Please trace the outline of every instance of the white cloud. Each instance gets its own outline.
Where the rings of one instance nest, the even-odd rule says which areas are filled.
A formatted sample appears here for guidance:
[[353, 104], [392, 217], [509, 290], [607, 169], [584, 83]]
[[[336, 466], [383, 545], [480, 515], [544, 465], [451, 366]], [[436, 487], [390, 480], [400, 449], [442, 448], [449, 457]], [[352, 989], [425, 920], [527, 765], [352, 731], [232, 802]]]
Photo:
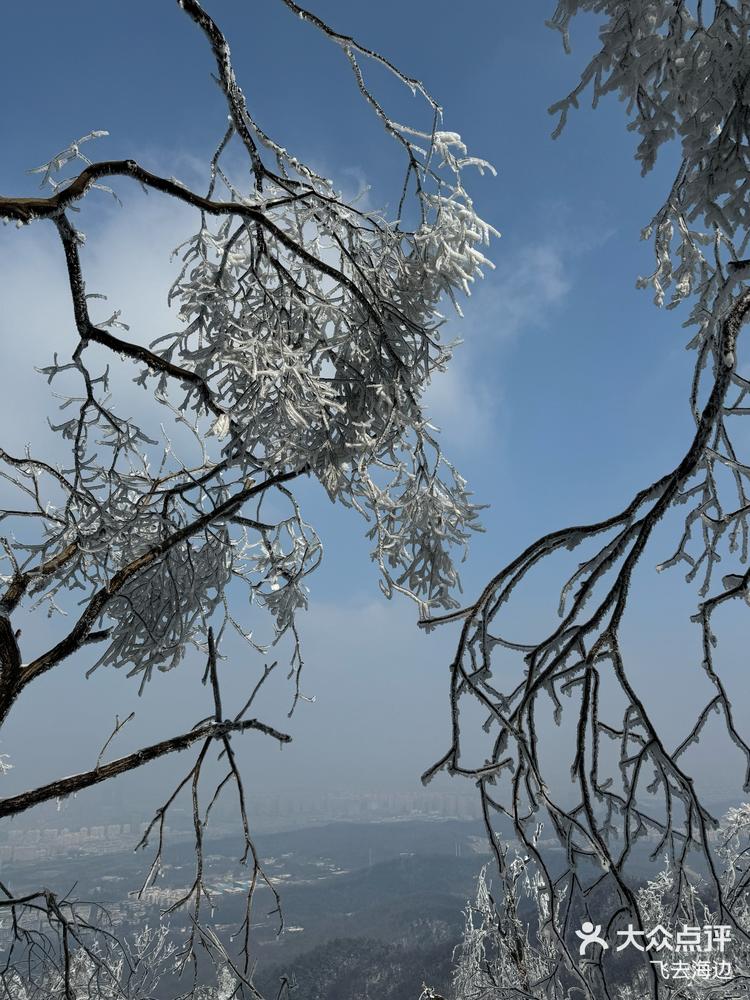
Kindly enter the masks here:
[[440, 429], [442, 437], [446, 444], [455, 448], [468, 449], [485, 446], [497, 422], [502, 401], [502, 386], [492, 387], [488, 381], [478, 373], [469, 353], [463, 345], [458, 347], [455, 355], [446, 371], [435, 376], [425, 396], [426, 411], [431, 422]]
[[[489, 274], [466, 305], [466, 320], [450, 319], [447, 332], [465, 337], [446, 373], [437, 373], [426, 395], [427, 414], [441, 430], [448, 450], [454, 453], [495, 444], [502, 421], [503, 393], [502, 346], [516, 337], [547, 327], [572, 287], [567, 261], [571, 254], [555, 234], [514, 251], [507, 240], [495, 247], [496, 271]], [[166, 295], [180, 264], [169, 257], [175, 246], [196, 229], [196, 212], [155, 194], [145, 195], [131, 185], [123, 191], [123, 210], [102, 201], [95, 205], [99, 219], [75, 221], [89, 234], [82, 256], [88, 291], [107, 294], [107, 302], [91, 301], [92, 318], [101, 320], [122, 308], [122, 319], [130, 325], [128, 338], [143, 344], [176, 327], [174, 312], [167, 307]], [[6, 264], [0, 277], [4, 306], [4, 359], [18, 375], [6, 391], [0, 407], [0, 416], [15, 432], [5, 446], [20, 447], [43, 430], [46, 415], [54, 412], [47, 385], [32, 368], [49, 363], [55, 350], [63, 357], [72, 353], [77, 342], [61, 250], [52, 227], [35, 226], [21, 232], [9, 229], [0, 233]], [[123, 362], [115, 375], [120, 413], [137, 418], [148, 405], [148, 396], [131, 382], [137, 367]], [[31, 412], [31, 423], [12, 420], [14, 412]], [[364, 187], [364, 178], [351, 171], [358, 188]], [[188, 161], [182, 166], [190, 174], [194, 165]]]
[[546, 326], [549, 321], [551, 310], [558, 306], [570, 290], [572, 283], [565, 269], [563, 248], [551, 241], [532, 245], [522, 248], [509, 268], [500, 263], [498, 267], [500, 274], [490, 293], [494, 306], [490, 333], [494, 332], [496, 336], [508, 337], [517, 335], [531, 329]]
[[[4, 364], [14, 377], [4, 379], [0, 405], [4, 448], [17, 453], [32, 441], [37, 455], [52, 461], [69, 460], [69, 445], [48, 430], [47, 418], [59, 423], [61, 419], [54, 393], [79, 393], [82, 387], [73, 375], [50, 385], [35, 369], [50, 365], [56, 352], [61, 363], [69, 360], [78, 343], [62, 247], [52, 226], [39, 222], [20, 231], [9, 227], [0, 231], [0, 249], [5, 263], [0, 274], [0, 293], [3, 303], [2, 332]], [[178, 327], [174, 309], [167, 306], [167, 294], [181, 263], [169, 260], [172, 249], [198, 228], [198, 213], [154, 194], [146, 196], [133, 186], [123, 193], [124, 209], [99, 202], [91, 216], [74, 217], [75, 224], [88, 236], [81, 257], [87, 292], [107, 295], [107, 301], [90, 299], [89, 306], [93, 322], [103, 322], [118, 309], [131, 330], [114, 332], [142, 345]], [[127, 361], [106, 356], [94, 346], [90, 353], [97, 353], [93, 371], [109, 363], [114, 407], [120, 415], [157, 426], [169, 416], [154, 404], [151, 395], [133, 383], [140, 367]]]
[[436, 375], [426, 395], [427, 412], [441, 430], [446, 443], [455, 447], [471, 449], [497, 443], [499, 430], [502, 426], [502, 411], [504, 395], [502, 358], [505, 345], [517, 337], [547, 327], [572, 287], [572, 280], [565, 266], [566, 255], [561, 241], [550, 240], [525, 246], [513, 256], [496, 254], [497, 268], [475, 292], [464, 308], [466, 319], [450, 324], [464, 339], [446, 372]]
[[90, 307], [94, 318], [105, 318], [116, 309], [122, 309], [121, 319], [130, 325], [130, 338], [144, 344], [177, 327], [175, 311], [167, 306], [168, 290], [179, 270], [180, 261], [170, 261], [171, 253], [177, 245], [196, 232], [199, 226], [197, 211], [152, 193], [147, 196], [133, 188], [123, 210], [112, 210], [104, 224], [90, 233], [86, 252], [83, 256], [88, 291], [107, 294], [108, 302], [93, 302]]
[[3, 304], [2, 327], [2, 357], [4, 372], [0, 402], [0, 419], [3, 429], [3, 447], [12, 453], [23, 449], [27, 442], [43, 440], [49, 443], [46, 416], [54, 411], [46, 381], [33, 369], [50, 363], [56, 350], [63, 357], [73, 352], [77, 338], [73, 326], [73, 317], [62, 250], [51, 227], [35, 226], [18, 231], [9, 227], [0, 231], [0, 253], [4, 262], [0, 274], [0, 294]]

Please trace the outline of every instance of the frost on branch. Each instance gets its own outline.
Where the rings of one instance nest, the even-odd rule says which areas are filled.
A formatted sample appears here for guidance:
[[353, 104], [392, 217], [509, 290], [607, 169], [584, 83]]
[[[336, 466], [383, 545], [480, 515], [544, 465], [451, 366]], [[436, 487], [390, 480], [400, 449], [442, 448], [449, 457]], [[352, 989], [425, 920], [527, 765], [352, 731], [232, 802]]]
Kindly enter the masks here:
[[[455, 965], [452, 980], [452, 996], [457, 1000], [482, 1000], [489, 997], [506, 1000], [516, 997], [543, 996], [542, 991], [531, 993], [540, 984], [555, 977], [555, 947], [542, 932], [549, 917], [549, 902], [542, 879], [529, 862], [529, 858], [517, 853], [510, 859], [508, 847], [503, 847], [502, 854], [507, 865], [494, 896], [486, 865], [479, 872], [474, 899], [466, 905], [463, 937], [454, 954]], [[421, 1000], [430, 1000], [431, 994], [428, 989]]]
[[274, 472], [304, 468], [318, 477], [331, 498], [353, 506], [374, 521], [375, 554], [384, 573], [386, 593], [395, 586], [430, 604], [450, 606], [456, 578], [448, 552], [455, 543], [463, 544], [477, 517], [462, 481], [445, 462], [422, 413], [421, 398], [434, 373], [443, 369], [450, 359], [451, 345], [442, 342], [441, 298], [466, 292], [488, 261], [478, 248], [486, 244], [493, 230], [478, 218], [460, 180], [464, 163], [452, 151], [466, 152], [455, 134], [438, 132], [418, 174], [420, 223], [413, 232], [377, 213], [362, 211], [343, 201], [329, 182], [307, 171], [274, 145], [280, 173], [265, 178], [262, 192], [241, 196], [222, 175], [228, 197], [262, 214], [262, 221], [225, 221], [213, 228], [205, 226], [183, 246], [183, 268], [171, 292], [184, 327], [153, 345], [170, 361], [189, 368], [211, 385], [223, 413], [214, 426], [216, 435], [228, 435], [223, 454], [238, 468]]
[[[249, 601], [270, 611], [276, 639], [294, 627], [295, 612], [308, 604], [305, 579], [320, 562], [322, 545], [295, 498], [294, 480], [314, 475], [331, 498], [363, 514], [386, 596], [398, 590], [418, 602], [421, 610], [455, 606], [459, 580], [454, 561], [479, 523], [467, 484], [443, 455], [423, 408], [424, 391], [449, 362], [454, 345], [444, 339], [444, 304], [456, 307], [490, 263], [484, 251], [495, 230], [480, 218], [464, 185], [465, 171], [493, 169], [469, 154], [457, 133], [438, 130], [440, 111], [420, 86], [386, 65], [412, 90], [425, 96], [434, 128], [417, 130], [391, 120], [369, 91], [358, 60], [377, 56], [339, 37], [361, 93], [406, 158], [406, 174], [395, 208], [387, 213], [362, 208], [255, 125], [235, 79], [227, 49], [197, 4], [185, 5], [212, 39], [230, 111], [230, 126], [210, 164], [207, 195], [201, 196], [172, 179], [157, 178], [131, 161], [116, 166], [138, 181], [197, 207], [198, 230], [174, 251], [181, 258], [169, 296], [179, 325], [143, 348], [118, 312], [100, 323], [92, 316], [82, 268], [83, 237], [61, 212], [54, 218], [64, 247], [80, 340], [69, 360], [56, 357], [43, 372], [62, 400], [63, 417], [51, 425], [69, 451], [70, 459], [59, 467], [36, 457], [3, 455], [12, 485], [37, 508], [5, 551], [7, 583], [30, 572], [25, 589], [51, 614], [68, 613], [65, 596], [77, 591], [85, 608], [82, 640], [92, 628], [106, 645], [95, 663], [116, 665], [147, 680], [154, 668], [167, 670], [179, 663], [191, 645], [204, 650], [209, 620], [215, 615], [250, 639], [246, 611], [229, 611], [228, 588], [231, 580], [244, 584]], [[38, 169], [55, 198], [76, 201], [101, 177], [118, 172], [81, 154], [81, 143], [107, 135], [97, 131], [75, 142]], [[151, 391], [149, 416], [122, 415], [116, 406], [120, 362], [136, 363], [134, 382]], [[249, 171], [240, 183], [224, 168], [225, 153], [234, 141], [245, 149]], [[108, 349], [118, 368], [112, 371], [89, 351], [92, 343]], [[58, 172], [78, 160], [85, 165], [80, 176], [58, 181]]]
[[[617, 968], [618, 976], [609, 980], [606, 994], [614, 1000], [641, 1000], [652, 995], [651, 961], [665, 961], [667, 968], [681, 962], [683, 975], [672, 975], [661, 982], [673, 987], [662, 995], [687, 1000], [735, 1000], [742, 995], [750, 958], [750, 946], [745, 935], [750, 929], [750, 912], [746, 897], [747, 852], [750, 829], [750, 806], [746, 803], [724, 815], [716, 835], [719, 878], [729, 909], [720, 913], [704, 881], [693, 883], [681, 876], [680, 867], [668, 857], [634, 892], [644, 928], [636, 931], [635, 941], [648, 941], [651, 934], [661, 928], [668, 945], [660, 949], [649, 946], [641, 956], [638, 945], [623, 946], [625, 931], [603, 925], [602, 933], [610, 948], [599, 962]], [[466, 906], [463, 936], [455, 951], [451, 1000], [515, 1000], [520, 997], [536, 1000], [570, 1000], [581, 992], [570, 985], [569, 977], [555, 967], [555, 950], [544, 930], [549, 920], [549, 903], [543, 880], [530, 858], [517, 854], [511, 861], [506, 847], [502, 852], [507, 866], [497, 888], [490, 883], [486, 865], [479, 873], [474, 899]], [[705, 947], [709, 930], [723, 926], [730, 932], [730, 942], [722, 952]], [[723, 981], [712, 974], [722, 961], [733, 973]], [[577, 944], [575, 933], [586, 911], [567, 927], [567, 936]], [[436, 1000], [438, 995], [427, 986], [420, 1000]], [[682, 933], [684, 941], [700, 940], [700, 946], [680, 944], [674, 935]]]
[[[636, 844], [654, 858], [666, 855], [684, 894], [697, 885], [692, 866], [699, 865], [719, 921], [741, 920], [738, 891], [719, 874], [713, 837], [717, 822], [700, 792], [691, 754], [719, 726], [744, 770], [744, 791], [750, 791], [750, 744], [720, 671], [718, 624], [729, 602], [746, 599], [750, 582], [750, 463], [739, 419], [750, 415], [745, 325], [750, 317], [750, 261], [742, 261], [748, 236], [750, 6], [746, 3], [561, 1], [552, 22], [566, 37], [573, 15], [588, 11], [601, 17], [600, 50], [582, 73], [580, 86], [550, 110], [560, 115], [558, 131], [589, 86], [595, 99], [614, 91], [627, 103], [631, 130], [641, 134], [637, 155], [645, 171], [652, 167], [663, 142], [681, 142], [682, 162], [664, 203], [644, 235], [655, 240], [656, 270], [640, 284], [653, 286], [660, 306], [671, 287], [673, 305], [690, 298], [696, 360], [688, 396], [695, 427], [672, 461], [617, 509], [587, 524], [579, 521], [534, 539], [493, 576], [475, 601], [458, 613], [424, 618], [424, 627], [461, 620], [461, 632], [450, 665], [451, 741], [447, 750], [422, 776], [426, 783], [442, 770], [476, 781], [491, 847], [495, 848], [499, 817], [508, 818], [543, 880], [546, 905], [545, 930], [554, 944], [553, 972], [534, 983], [479, 981], [476, 997], [489, 985], [495, 996], [658, 998], [666, 994], [648, 962], [632, 988], [618, 995], [614, 988], [617, 969], [582, 956], [569, 930], [584, 917], [611, 929], [656, 913], [656, 891], [641, 897], [632, 889]], [[686, 684], [695, 675], [710, 693], [675, 734], [663, 732], [659, 689], [635, 665], [622, 629], [642, 588], [637, 573], [660, 556], [654, 549], [657, 526], [671, 523], [679, 528], [658, 569], [682, 564], [688, 583], [695, 583], [697, 649], [684, 664]], [[537, 596], [531, 623], [519, 625], [512, 602], [538, 571], [559, 574], [554, 603]], [[465, 737], [466, 704], [482, 713], [489, 744], [481, 757]], [[549, 824], [564, 854], [553, 854], [535, 841], [539, 823]], [[560, 781], [558, 747], [566, 746], [571, 785]], [[549, 718], [564, 729], [563, 743], [546, 740]], [[712, 988], [702, 995], [736, 997], [735, 986]], [[747, 889], [747, 872], [740, 866], [735, 884]], [[647, 642], [646, 663], [656, 655]], [[495, 849], [499, 871], [505, 861]]]
[[[477, 525], [477, 508], [464, 480], [443, 455], [423, 408], [424, 390], [452, 359], [441, 310], [456, 308], [489, 263], [484, 252], [494, 230], [479, 218], [464, 184], [465, 171], [492, 169], [469, 154], [457, 134], [440, 130], [440, 111], [420, 83], [403, 75], [386, 59], [286, 0], [281, 2], [335, 42], [351, 68], [357, 89], [405, 164], [405, 178], [382, 213], [350, 199], [256, 125], [236, 77], [224, 35], [198, 0], [179, 0], [179, 5], [210, 45], [230, 124], [207, 166], [205, 195], [172, 177], [157, 176], [134, 160], [92, 160], [80, 149], [107, 133], [91, 131], [41, 166], [43, 197], [0, 197], [0, 218], [23, 225], [39, 221], [55, 228], [67, 277], [74, 325], [60, 331], [58, 353], [41, 372], [60, 404], [47, 454], [35, 442], [13, 454], [0, 448], [0, 724], [33, 680], [93, 646], [87, 665], [123, 668], [145, 685], [155, 669], [171, 670], [196, 648], [205, 658], [204, 684], [213, 703], [209, 714], [188, 730], [112, 758], [111, 745], [132, 715], [116, 722], [93, 767], [2, 800], [0, 813], [11, 816], [196, 746], [194, 761], [147, 826], [139, 847], [153, 843], [154, 855], [142, 892], [162, 868], [169, 810], [189, 788], [196, 864], [193, 883], [169, 910], [189, 909], [185, 940], [176, 953], [162, 933], [141, 939], [144, 962], [178, 979], [192, 967], [193, 981], [180, 996], [208, 1000], [253, 997], [252, 899], [261, 882], [272, 894], [281, 923], [278, 894], [253, 845], [234, 737], [253, 730], [283, 745], [292, 737], [250, 715], [255, 697], [279, 661], [265, 662], [240, 710], [223, 699], [220, 671], [230, 628], [262, 655], [285, 634], [292, 640], [293, 707], [306, 697], [300, 689], [301, 652], [295, 617], [308, 601], [308, 577], [322, 561], [321, 539], [303, 515], [300, 480], [314, 476], [331, 500], [356, 509], [365, 518], [384, 593], [401, 592], [418, 602], [422, 612], [454, 605], [459, 581], [454, 561]], [[98, 317], [100, 290], [86, 288], [87, 253], [103, 236], [72, 225], [92, 189], [116, 193], [100, 182], [113, 177], [136, 181], [153, 198], [169, 197], [194, 210], [196, 230], [182, 243], [169, 296], [177, 319], [152, 342], [126, 322], [128, 307]], [[106, 913], [88, 923], [76, 902], [46, 891], [14, 898], [3, 884], [0, 907], [12, 915], [12, 947], [2, 977], [22, 1000], [152, 996], [152, 979], [132, 977], [123, 945], [106, 930]], [[202, 918], [213, 904], [204, 866], [203, 833], [218, 797], [228, 785], [235, 789], [249, 880], [236, 960]], [[375, 62], [425, 101], [426, 126], [414, 130], [392, 120], [368, 87], [362, 64]], [[216, 748], [221, 776], [206, 799], [204, 764]], [[27, 911], [47, 915], [33, 939], [15, 915]], [[219, 972], [215, 989], [199, 985], [207, 954]], [[255, 637], [258, 617], [271, 619], [271, 637], [264, 646]], [[44, 630], [27, 627], [44, 610], [52, 620]], [[244, 169], [225, 154], [237, 147]]]
[[591, 12], [605, 18], [600, 30], [601, 48], [584, 70], [578, 87], [549, 110], [560, 115], [556, 135], [563, 129], [569, 111], [589, 87], [595, 104], [605, 94], [616, 93], [626, 104], [630, 130], [641, 136], [636, 154], [644, 173], [654, 167], [661, 145], [676, 138], [681, 144], [681, 162], [667, 199], [642, 234], [655, 240], [656, 270], [639, 284], [653, 286], [657, 303], [662, 304], [668, 290], [672, 289], [671, 307], [696, 292], [701, 300], [691, 319], [704, 329], [706, 313], [716, 293], [716, 276], [725, 277], [721, 258], [735, 260], [745, 253], [750, 207], [750, 47], [746, 44], [750, 29], [750, 9], [746, 3], [720, 1], [710, 5], [664, 0], [561, 0], [549, 25], [561, 30], [568, 49], [571, 18], [580, 12]]

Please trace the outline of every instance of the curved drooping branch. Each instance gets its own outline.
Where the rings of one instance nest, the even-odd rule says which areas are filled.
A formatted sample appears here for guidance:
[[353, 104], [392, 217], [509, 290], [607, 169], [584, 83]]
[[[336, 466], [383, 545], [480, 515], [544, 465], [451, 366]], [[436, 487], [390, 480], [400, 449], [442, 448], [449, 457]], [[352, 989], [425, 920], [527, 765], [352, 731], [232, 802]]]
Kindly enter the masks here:
[[[750, 385], [737, 358], [737, 336], [747, 311], [747, 291], [731, 299], [733, 287], [748, 282], [748, 100], [750, 7], [737, 1], [632, 4], [624, 0], [560, 0], [549, 26], [561, 30], [566, 51], [570, 51], [569, 27], [577, 14], [590, 11], [601, 18], [595, 52], [572, 91], [548, 110], [559, 117], [555, 138], [587, 89], [596, 104], [613, 92], [625, 103], [630, 129], [641, 137], [636, 153], [645, 174], [652, 168], [663, 144], [676, 140], [682, 146], [679, 166], [665, 200], [641, 236], [653, 240], [656, 269], [637, 284], [654, 288], [655, 303], [673, 308], [692, 296], [694, 305], [686, 324], [698, 329], [689, 346], [698, 352], [689, 400], [697, 431], [681, 462], [610, 519], [557, 531], [537, 540], [492, 579], [471, 607], [439, 617], [425, 615], [424, 626], [458, 620], [464, 623], [451, 671], [452, 741], [447, 753], [423, 776], [426, 781], [442, 769], [472, 777], [479, 786], [485, 820], [502, 872], [505, 858], [494, 838], [493, 821], [498, 812], [508, 815], [539, 878], [540, 951], [545, 957], [530, 984], [520, 963], [499, 963], [506, 974], [497, 996], [601, 997], [703, 995], [702, 987], [663, 981], [648, 964], [626, 986], [604, 948], [588, 961], [581, 959], [572, 929], [585, 919], [602, 925], [605, 937], [624, 922], [643, 923], [628, 866], [639, 840], [648, 838], [651, 857], [667, 850], [674, 871], [671, 920], [682, 914], [690, 924], [698, 891], [688, 866], [696, 853], [705, 871], [712, 910], [744, 939], [744, 962], [750, 919], [717, 871], [710, 834], [715, 822], [698, 795], [684, 757], [717, 713], [745, 763], [745, 791], [750, 790], [750, 743], [742, 733], [714, 659], [713, 612], [730, 600], [748, 596], [750, 543], [749, 463], [733, 430], [735, 419], [750, 413], [746, 400]], [[636, 567], [642, 563], [660, 519], [680, 505], [689, 508], [676, 549], [658, 568], [687, 565], [687, 582], [699, 581], [699, 606], [693, 620], [701, 626], [701, 664], [714, 692], [683, 738], [668, 744], [649, 714], [648, 698], [636, 690], [620, 639]], [[533, 569], [583, 545], [588, 553], [560, 587], [559, 622], [548, 633], [523, 642], [508, 636], [508, 603]], [[550, 699], [555, 723], [570, 722], [572, 792], [556, 791], [543, 750], [548, 744], [538, 709], [545, 694]], [[486, 712], [485, 730], [494, 735], [490, 753], [480, 767], [464, 759], [460, 708], [468, 700]], [[551, 823], [565, 854], [557, 864], [541, 845], [540, 823]], [[717, 563], [728, 556], [739, 560], [742, 571], [723, 575], [723, 591], [710, 596]], [[741, 968], [733, 983], [715, 985], [715, 996], [732, 996], [746, 974]], [[714, 374], [707, 394], [704, 383], [708, 370]]]
[[[734, 408], [726, 403], [729, 390], [737, 381], [738, 335], [750, 312], [750, 291], [744, 290], [717, 317], [717, 335], [713, 350], [713, 381], [690, 446], [674, 469], [641, 492], [618, 514], [594, 524], [578, 525], [548, 534], [533, 543], [489, 582], [476, 602], [464, 610], [421, 621], [424, 628], [462, 619], [461, 632], [451, 670], [452, 742], [446, 754], [422, 776], [425, 783], [442, 770], [476, 779], [489, 835], [501, 869], [504, 861], [494, 835], [494, 816], [509, 816], [526, 850], [542, 875], [547, 900], [542, 934], [556, 938], [559, 959], [591, 1000], [598, 1000], [613, 971], [603, 958], [582, 972], [572, 946], [571, 926], [588, 917], [611, 932], [628, 919], [642, 926], [637, 900], [627, 871], [633, 849], [641, 838], [648, 837], [652, 859], [667, 851], [687, 884], [685, 864], [697, 850], [703, 858], [710, 894], [720, 919], [746, 934], [726, 900], [715, 868], [709, 833], [717, 823], [699, 799], [693, 779], [680, 758], [698, 740], [711, 712], [721, 712], [729, 735], [750, 769], [750, 746], [738, 730], [725, 687], [713, 665], [711, 615], [718, 606], [749, 591], [750, 572], [724, 578], [725, 592], [701, 601], [695, 620], [701, 623], [703, 666], [716, 692], [686, 736], [674, 748], [667, 745], [632, 682], [621, 650], [620, 633], [635, 569], [641, 561], [657, 524], [676, 505], [695, 500], [679, 550], [690, 563], [689, 579], [705, 563], [702, 595], [707, 592], [725, 531], [747, 517], [747, 504], [727, 515], [715, 489], [714, 467], [726, 460], [730, 445], [724, 420]], [[501, 622], [503, 609], [531, 569], [557, 552], [593, 542], [597, 537], [604, 540], [576, 569], [561, 589], [559, 624], [540, 640], [521, 642], [507, 638]], [[558, 792], [541, 753], [545, 742], [537, 721], [540, 696], [550, 697], [558, 725], [569, 718], [575, 737], [570, 770], [576, 793], [572, 806]], [[479, 767], [463, 760], [461, 710], [466, 700], [476, 702], [487, 715], [486, 731], [492, 735], [492, 751]], [[538, 844], [539, 823], [550, 821], [564, 849], [566, 859], [561, 871]], [[500, 671], [493, 663], [494, 651], [508, 651], [522, 657], [522, 676], [512, 674], [506, 659]], [[607, 721], [614, 699], [601, 693], [605, 676], [618, 687], [621, 724]], [[703, 551], [697, 558], [688, 554], [691, 525], [702, 522]], [[550, 980], [532, 987], [556, 997], [558, 987]], [[654, 997], [662, 988], [653, 967], [648, 971]], [[747, 479], [750, 473], [731, 450], [731, 461]], [[618, 750], [615, 757], [603, 744], [609, 742]], [[573, 698], [569, 709], [563, 704], [563, 694]]]

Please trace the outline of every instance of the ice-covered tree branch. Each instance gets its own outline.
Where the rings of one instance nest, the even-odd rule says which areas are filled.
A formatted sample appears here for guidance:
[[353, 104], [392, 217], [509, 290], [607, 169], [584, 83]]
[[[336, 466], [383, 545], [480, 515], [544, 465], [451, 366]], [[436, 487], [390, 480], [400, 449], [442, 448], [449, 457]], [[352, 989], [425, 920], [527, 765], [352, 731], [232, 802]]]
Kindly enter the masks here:
[[[196, 760], [153, 819], [160, 840], [151, 873], [159, 867], [167, 812], [180, 794], [191, 796], [196, 855], [196, 880], [182, 903], [192, 909], [193, 928], [179, 963], [196, 971], [194, 952], [199, 943], [218, 955], [221, 949], [202, 925], [204, 830], [216, 798], [228, 784], [236, 789], [246, 862], [253, 865], [239, 964], [226, 958], [236, 996], [253, 995], [250, 934], [252, 892], [264, 876], [252, 843], [242, 778], [232, 739], [251, 729], [286, 740], [286, 735], [247, 714], [269, 672], [266, 649], [289, 640], [294, 707], [302, 697], [298, 613], [307, 606], [309, 578], [322, 560], [322, 546], [302, 507], [298, 485], [303, 476], [317, 480], [331, 498], [364, 516], [383, 592], [407, 594], [423, 612], [456, 606], [456, 557], [478, 525], [477, 508], [463, 478], [445, 457], [423, 407], [424, 391], [451, 360], [452, 344], [444, 340], [444, 303], [456, 306], [490, 263], [484, 252], [494, 230], [477, 213], [464, 181], [469, 173], [491, 167], [470, 155], [456, 133], [441, 130], [439, 107], [422, 85], [378, 53], [287, 0], [284, 6], [340, 47], [352, 70], [352, 84], [407, 164], [395, 214], [362, 207], [274, 139], [257, 121], [236, 77], [229, 45], [218, 24], [197, 0], [177, 1], [210, 49], [229, 118], [200, 188], [151, 171], [133, 159], [96, 159], [90, 154], [108, 135], [102, 130], [90, 131], [35, 169], [44, 190], [38, 197], [0, 195], [0, 219], [18, 226], [54, 226], [67, 276], [72, 315], [43, 374], [60, 406], [49, 421], [57, 443], [45, 453], [32, 441], [20, 455], [0, 447], [0, 724], [37, 679], [60, 667], [123, 668], [146, 689], [154, 670], [172, 670], [192, 655], [207, 656], [213, 712], [195, 728], [76, 774], [1, 800], [0, 816], [84, 789], [195, 745]], [[102, 239], [95, 226], [85, 235], [88, 200], [111, 194], [127, 208], [141, 190], [195, 211], [196, 229], [175, 251], [177, 262], [169, 298], [175, 322], [147, 344], [143, 332], [128, 325], [128, 302], [102, 315], [100, 290], [89, 288], [87, 245]], [[222, 704], [220, 674], [230, 631], [242, 638], [263, 673], [239, 713]], [[403, 126], [368, 83], [368, 64], [384, 68], [423, 102], [424, 122]], [[76, 995], [75, 937], [70, 909], [48, 901], [64, 995]], [[227, 770], [204, 806], [205, 762], [214, 747]], [[123, 389], [129, 380], [143, 390], [136, 408]], [[28, 627], [42, 613], [50, 620], [44, 633]], [[96, 949], [87, 949], [80, 962], [97, 963]]]
[[[715, 664], [714, 611], [729, 601], [747, 597], [749, 538], [747, 486], [750, 468], [739, 420], [749, 412], [741, 330], [750, 310], [746, 268], [750, 53], [748, 4], [628, 3], [619, 0], [563, 1], [550, 23], [561, 30], [568, 48], [571, 22], [579, 11], [601, 16], [600, 49], [584, 69], [579, 86], [550, 110], [560, 116], [557, 136], [587, 88], [595, 100], [614, 92], [626, 101], [630, 129], [642, 136], [636, 155], [646, 171], [652, 168], [661, 145], [676, 137], [682, 144], [682, 162], [663, 206], [642, 235], [655, 238], [656, 271], [638, 284], [653, 287], [658, 306], [672, 287], [671, 308], [693, 297], [687, 324], [698, 328], [689, 345], [696, 353], [694, 376], [685, 393], [697, 427], [679, 462], [615, 514], [593, 524], [572, 526], [540, 537], [502, 569], [468, 608], [423, 618], [424, 627], [455, 621], [462, 627], [451, 669], [452, 736], [447, 752], [423, 775], [426, 782], [443, 769], [475, 780], [502, 878], [507, 876], [504, 856], [495, 841], [495, 818], [509, 816], [538, 882], [540, 934], [545, 960], [526, 952], [536, 976], [524, 983], [514, 971], [496, 984], [498, 997], [525, 995], [537, 997], [668, 996], [670, 987], [645, 961], [634, 993], [616, 980], [616, 969], [603, 951], [596, 961], [579, 961], [571, 928], [585, 918], [613, 932], [627, 922], [642, 928], [646, 910], [635, 888], [630, 864], [636, 845], [644, 840], [653, 859], [666, 852], [677, 876], [676, 897], [698, 889], [689, 866], [700, 865], [711, 906], [746, 945], [748, 928], [745, 916], [729, 898], [717, 866], [712, 832], [717, 822], [703, 802], [686, 755], [718, 716], [745, 769], [745, 790], [750, 789], [750, 741]], [[695, 621], [702, 632], [696, 657], [711, 686], [711, 695], [677, 740], [666, 738], [655, 721], [648, 685], [636, 684], [622, 637], [624, 620], [638, 593], [635, 573], [653, 550], [655, 528], [668, 516], [673, 523], [686, 510], [675, 548], [656, 568], [685, 567], [687, 583], [698, 582]], [[540, 603], [536, 636], [513, 636], [513, 600], [536, 567], [557, 567], [566, 550], [584, 553], [561, 579], [555, 623]], [[569, 734], [571, 787], [563, 788], [550, 771], [549, 738], [541, 722], [546, 701], [555, 722]], [[484, 713], [490, 749], [479, 765], [467, 759], [464, 708], [470, 701]], [[550, 824], [565, 853], [562, 866], [539, 842], [539, 824]], [[718, 564], [729, 559], [733, 569], [716, 582]]]

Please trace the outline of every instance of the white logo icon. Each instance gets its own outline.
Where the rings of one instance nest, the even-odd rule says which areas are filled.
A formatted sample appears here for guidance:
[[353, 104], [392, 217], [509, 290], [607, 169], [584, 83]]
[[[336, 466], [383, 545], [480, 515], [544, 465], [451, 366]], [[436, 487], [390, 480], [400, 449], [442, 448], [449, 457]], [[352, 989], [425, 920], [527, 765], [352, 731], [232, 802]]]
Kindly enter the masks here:
[[581, 930], [578, 930], [574, 933], [581, 939], [581, 943], [579, 947], [579, 955], [584, 955], [587, 947], [591, 944], [599, 944], [605, 951], [609, 946], [605, 940], [601, 937], [601, 925], [594, 925], [591, 921], [586, 921], [581, 925]]

